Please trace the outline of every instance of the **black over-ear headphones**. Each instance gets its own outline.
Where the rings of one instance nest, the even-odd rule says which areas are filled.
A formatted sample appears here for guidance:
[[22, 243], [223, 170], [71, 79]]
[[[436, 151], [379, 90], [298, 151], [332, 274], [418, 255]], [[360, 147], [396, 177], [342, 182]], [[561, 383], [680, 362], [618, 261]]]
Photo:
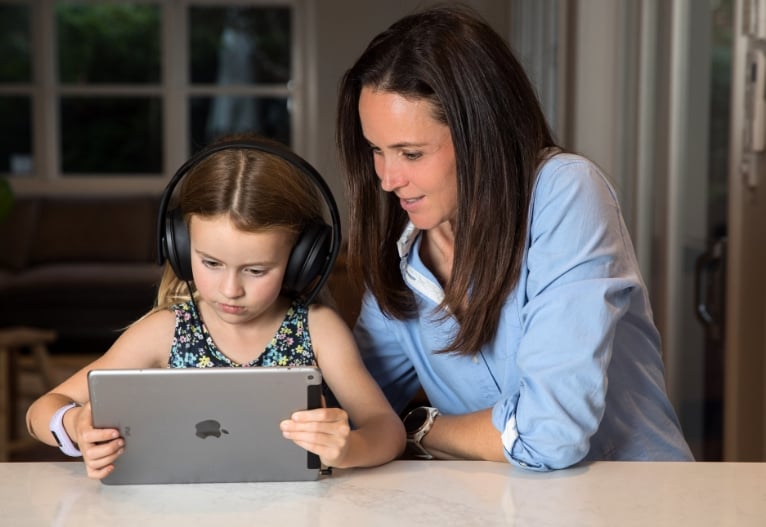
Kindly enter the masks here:
[[[200, 162], [219, 151], [230, 149], [242, 149], [255, 150], [274, 155], [288, 162], [308, 177], [319, 190], [327, 206], [332, 226], [322, 222], [309, 225], [300, 235], [290, 254], [283, 283], [283, 290], [293, 293], [303, 293], [305, 304], [311, 303], [329, 277], [339, 251], [341, 235], [339, 212], [330, 188], [314, 167], [298, 155], [275, 144], [253, 140], [237, 140], [218, 143], [203, 149], [183, 164], [170, 180], [162, 195], [158, 216], [158, 262], [161, 266], [167, 260], [178, 278], [187, 282], [192, 281], [190, 238], [182, 210], [178, 208], [168, 211], [169, 202], [178, 181]], [[311, 291], [304, 292], [305, 288], [319, 277]]]

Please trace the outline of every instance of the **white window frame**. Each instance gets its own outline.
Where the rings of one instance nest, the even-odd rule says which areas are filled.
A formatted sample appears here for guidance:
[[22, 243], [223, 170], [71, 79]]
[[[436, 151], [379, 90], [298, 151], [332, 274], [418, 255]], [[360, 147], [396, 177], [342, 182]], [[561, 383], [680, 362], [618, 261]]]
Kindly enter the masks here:
[[[216, 95], [288, 97], [290, 107], [291, 148], [300, 152], [306, 147], [306, 60], [306, 0], [131, 0], [131, 2], [157, 4], [161, 10], [162, 71], [160, 84], [143, 87], [122, 84], [83, 86], [62, 85], [58, 81], [54, 6], [58, 0], [41, 0], [25, 2], [0, 0], [12, 4], [27, 3], [30, 7], [33, 81], [29, 83], [0, 84], [0, 95], [28, 95], [32, 102], [32, 128], [33, 172], [25, 176], [12, 176], [10, 180], [15, 190], [21, 193], [91, 193], [160, 192], [177, 168], [190, 156], [188, 136], [189, 126], [189, 101], [191, 97]], [[159, 95], [163, 101], [163, 174], [137, 174], [71, 175], [63, 176], [60, 167], [59, 101], [62, 96], [87, 94], [110, 95]], [[291, 81], [285, 86], [241, 85], [190, 85], [188, 78], [188, 8], [194, 6], [286, 6], [292, 8], [292, 34]], [[108, 3], [108, 0], [77, 0], [78, 3]]]

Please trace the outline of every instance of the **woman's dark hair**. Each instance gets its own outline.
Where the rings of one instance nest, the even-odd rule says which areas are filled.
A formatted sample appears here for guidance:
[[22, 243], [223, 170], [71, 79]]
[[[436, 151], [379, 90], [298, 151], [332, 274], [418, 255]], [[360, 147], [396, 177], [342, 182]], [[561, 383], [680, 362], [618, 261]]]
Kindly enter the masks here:
[[407, 319], [415, 313], [415, 298], [401, 277], [396, 243], [408, 221], [395, 196], [380, 190], [369, 145], [363, 134], [358, 109], [362, 87], [399, 94], [410, 100], [425, 100], [431, 103], [434, 118], [449, 127], [456, 157], [458, 204], [454, 226], [455, 250], [451, 278], [445, 285], [445, 297], [441, 305], [458, 320], [459, 330], [446, 350], [472, 354], [495, 335], [504, 302], [517, 283], [525, 250], [527, 216], [535, 174], [546, 149], [556, 146], [531, 82], [505, 41], [469, 7], [438, 6], [402, 18], [376, 37], [340, 82], [336, 136], [350, 207], [348, 262], [352, 278], [372, 291], [384, 313], [398, 319]]

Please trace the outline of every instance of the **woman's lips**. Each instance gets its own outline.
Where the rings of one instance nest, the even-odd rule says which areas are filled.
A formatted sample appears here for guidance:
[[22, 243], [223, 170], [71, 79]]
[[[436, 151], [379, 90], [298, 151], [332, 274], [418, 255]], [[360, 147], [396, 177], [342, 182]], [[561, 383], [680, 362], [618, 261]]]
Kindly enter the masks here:
[[405, 211], [409, 212], [413, 212], [418, 206], [422, 201], [422, 197], [418, 197], [416, 198], [400, 198], [400, 205]]

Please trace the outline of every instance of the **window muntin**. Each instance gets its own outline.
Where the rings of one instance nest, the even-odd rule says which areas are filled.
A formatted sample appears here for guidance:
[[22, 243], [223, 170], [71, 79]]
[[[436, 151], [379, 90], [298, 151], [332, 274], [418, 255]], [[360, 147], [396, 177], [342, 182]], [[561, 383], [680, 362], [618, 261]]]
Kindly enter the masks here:
[[[189, 148], [192, 153], [223, 134], [250, 131], [262, 134], [287, 144], [291, 144], [291, 125], [289, 84], [292, 79], [292, 11], [287, 6], [214, 6], [207, 5], [189, 7], [189, 82], [195, 93], [189, 100], [190, 131]], [[257, 91], [246, 87], [256, 87]]]
[[[109, 1], [105, 0], [0, 0], [0, 13], [3, 23], [13, 18], [15, 57], [26, 58], [26, 69], [14, 68], [15, 78], [0, 70], [0, 103], [6, 140], [0, 146], [0, 176], [23, 177], [30, 180], [135, 181], [165, 179], [177, 165], [207, 142], [224, 133], [255, 131], [293, 146], [296, 117], [296, 88], [302, 85], [296, 74], [298, 39], [294, 29], [299, 0], [164, 0]], [[225, 70], [224, 62], [231, 60], [231, 37], [247, 43], [249, 54], [244, 67]], [[10, 30], [0, 35], [0, 50], [10, 50]]]

